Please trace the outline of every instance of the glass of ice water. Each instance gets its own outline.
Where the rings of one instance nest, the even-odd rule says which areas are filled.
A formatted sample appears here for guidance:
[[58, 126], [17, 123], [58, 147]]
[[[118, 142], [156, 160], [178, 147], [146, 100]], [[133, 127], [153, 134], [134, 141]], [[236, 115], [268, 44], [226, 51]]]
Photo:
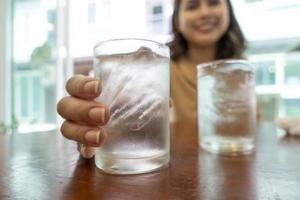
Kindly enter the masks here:
[[254, 68], [251, 64], [244, 60], [221, 60], [213, 62], [201, 64], [197, 66], [198, 94], [198, 114], [199, 140], [200, 146], [210, 152], [228, 155], [233, 155], [248, 154], [254, 151], [256, 139], [256, 106], [255, 83], [255, 77]]
[[106, 173], [115, 174], [135, 174], [153, 171], [168, 165], [169, 159], [169, 54], [169, 48], [165, 45], [150, 40], [134, 39], [117, 39], [103, 42], [96, 45], [94, 49], [94, 69], [95, 77], [101, 80], [102, 86], [102, 93], [96, 100], [108, 106], [110, 111], [110, 119], [108, 123], [104, 128], [107, 135], [103, 145], [96, 149], [95, 162], [97, 167]]

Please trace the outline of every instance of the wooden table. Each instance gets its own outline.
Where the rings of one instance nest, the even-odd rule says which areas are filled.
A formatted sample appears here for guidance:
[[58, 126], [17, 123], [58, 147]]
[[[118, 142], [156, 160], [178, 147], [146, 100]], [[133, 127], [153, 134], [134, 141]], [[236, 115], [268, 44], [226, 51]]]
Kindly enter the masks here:
[[171, 159], [170, 166], [163, 170], [148, 174], [129, 176], [117, 176], [101, 174], [96, 168], [93, 160], [86, 160], [79, 157], [74, 143], [63, 138], [58, 132], [44, 133], [0, 135], [0, 199], [50, 200], [61, 199], [83, 199], [87, 200], [98, 199], [149, 199], [153, 200], [160, 199], [170, 199], [175, 200], [180, 199], [239, 200], [272, 199], [279, 200], [295, 200], [300, 199], [300, 138], [293, 137], [277, 138], [276, 129], [272, 123], [263, 123], [259, 129], [259, 141], [256, 153], [246, 156], [229, 157], [216, 155], [208, 153], [199, 148], [197, 144], [197, 130], [194, 124], [174, 124], [172, 133], [171, 146]]

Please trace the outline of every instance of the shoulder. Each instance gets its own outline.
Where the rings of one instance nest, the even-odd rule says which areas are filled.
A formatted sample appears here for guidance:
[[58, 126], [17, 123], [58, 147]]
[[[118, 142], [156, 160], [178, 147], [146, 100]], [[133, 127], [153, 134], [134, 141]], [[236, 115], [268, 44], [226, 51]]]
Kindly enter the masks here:
[[179, 64], [180, 66], [179, 61], [176, 61], [172, 59], [170, 59], [170, 66], [171, 68], [175, 68], [179, 66]]
[[173, 74], [173, 75], [178, 73], [180, 69], [180, 66], [178, 61], [174, 61], [172, 58], [170, 61], [170, 73]]

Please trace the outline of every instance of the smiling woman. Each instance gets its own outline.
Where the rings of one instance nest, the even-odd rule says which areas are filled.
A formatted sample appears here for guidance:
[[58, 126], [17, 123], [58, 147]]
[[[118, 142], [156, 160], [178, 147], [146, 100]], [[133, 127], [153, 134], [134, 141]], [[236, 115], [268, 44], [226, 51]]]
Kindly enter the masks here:
[[174, 5], [174, 11], [172, 19], [172, 27], [173, 39], [169, 44], [173, 61], [171, 67], [171, 97], [174, 102], [174, 107], [177, 120], [194, 121], [197, 115], [196, 90], [196, 65], [201, 63], [208, 62], [219, 59], [242, 58], [246, 42], [238, 23], [235, 17], [230, 0], [175, 0]]
[[[230, 1], [226, 0], [212, 0], [204, 1], [196, 0], [175, 0], [174, 7], [174, 14], [172, 19], [172, 23], [174, 39], [169, 43], [171, 48], [173, 48], [172, 56], [175, 60], [182, 55], [187, 53], [189, 43], [196, 43], [192, 46], [208, 46], [220, 39], [217, 46], [217, 59], [222, 59], [232, 57], [240, 58], [246, 47], [245, 39], [233, 12], [233, 8]], [[180, 1], [182, 1], [182, 6], [180, 6]]]

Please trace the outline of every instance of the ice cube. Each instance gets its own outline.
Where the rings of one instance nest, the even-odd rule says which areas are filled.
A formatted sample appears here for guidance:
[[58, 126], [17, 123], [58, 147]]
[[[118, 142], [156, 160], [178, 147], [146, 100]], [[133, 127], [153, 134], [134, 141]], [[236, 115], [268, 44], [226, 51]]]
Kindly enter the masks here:
[[133, 131], [138, 131], [150, 122], [155, 117], [161, 114], [162, 106], [168, 105], [168, 85], [165, 84], [166, 77], [169, 76], [167, 66], [168, 62], [168, 58], [160, 56], [147, 47], [140, 47], [137, 51], [125, 54], [107, 55], [97, 57], [98, 60], [95, 73], [100, 79], [102, 83], [102, 92], [98, 100], [99, 101], [109, 106], [111, 114], [109, 123], [111, 127], [118, 127], [123, 124]]

